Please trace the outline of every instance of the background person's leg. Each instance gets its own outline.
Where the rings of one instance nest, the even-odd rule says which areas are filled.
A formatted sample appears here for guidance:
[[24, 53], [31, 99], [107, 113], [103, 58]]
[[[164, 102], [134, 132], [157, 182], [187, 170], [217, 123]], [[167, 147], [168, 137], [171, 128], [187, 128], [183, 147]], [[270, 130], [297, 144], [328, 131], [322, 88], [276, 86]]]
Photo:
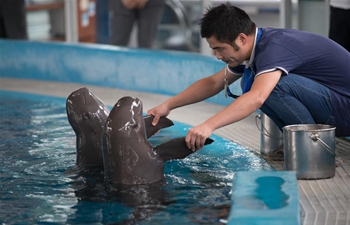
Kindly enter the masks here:
[[294, 74], [290, 74], [286, 76], [282, 76], [280, 80], [264, 104], [260, 109], [275, 122], [275, 123], [281, 130], [283, 126], [294, 124], [324, 124], [335, 125], [335, 121], [331, 102], [330, 91], [324, 86], [307, 78]]
[[109, 20], [110, 40], [110, 44], [112, 45], [123, 46], [127, 46], [129, 42], [131, 33], [133, 28], [134, 21], [136, 20], [136, 10], [130, 10], [125, 8], [122, 3], [121, 0], [109, 0]]
[[341, 45], [350, 52], [350, 9], [347, 9], [349, 10], [332, 7], [330, 7], [331, 10], [330, 19], [329, 38]]
[[163, 0], [151, 0], [149, 1], [148, 1], [144, 8], [139, 11], [138, 28], [138, 47], [143, 48], [152, 48], [157, 34], [157, 30], [165, 5], [165, 1]]
[[28, 39], [27, 30], [26, 15], [25, 2], [24, 0], [0, 0], [0, 38], [19, 39]]

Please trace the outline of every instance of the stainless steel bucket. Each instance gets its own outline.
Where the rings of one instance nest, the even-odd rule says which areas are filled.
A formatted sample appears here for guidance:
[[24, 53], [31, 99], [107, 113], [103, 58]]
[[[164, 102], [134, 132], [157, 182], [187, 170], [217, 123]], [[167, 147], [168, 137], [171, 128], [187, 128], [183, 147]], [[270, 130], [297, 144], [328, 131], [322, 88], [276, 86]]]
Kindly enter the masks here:
[[335, 127], [329, 125], [315, 124], [301, 124], [297, 125], [290, 125], [283, 127], [284, 158], [284, 169], [289, 170], [296, 171], [297, 179], [321, 179], [330, 178], [335, 175]]
[[262, 112], [261, 111], [258, 118], [261, 120], [261, 124], [260, 128], [258, 127], [260, 131], [260, 154], [264, 155], [268, 155], [269, 153], [279, 149], [282, 148], [283, 142], [283, 137], [282, 133], [277, 126], [267, 115]]

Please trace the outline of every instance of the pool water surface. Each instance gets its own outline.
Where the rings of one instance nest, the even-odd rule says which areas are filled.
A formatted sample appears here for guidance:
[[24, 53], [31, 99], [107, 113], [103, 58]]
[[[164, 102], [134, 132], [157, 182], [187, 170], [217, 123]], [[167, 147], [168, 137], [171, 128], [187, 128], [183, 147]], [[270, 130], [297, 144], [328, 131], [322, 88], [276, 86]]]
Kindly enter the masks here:
[[[181, 224], [185, 225], [206, 224], [224, 224], [229, 212], [230, 198], [232, 191], [232, 180], [237, 171], [273, 171], [272, 167], [248, 149], [238, 144], [215, 135], [210, 136], [215, 142], [182, 160], [173, 160], [166, 163], [164, 169], [165, 177], [163, 181], [149, 185], [122, 186], [111, 189], [105, 187], [103, 179], [103, 172], [97, 169], [93, 171], [83, 171], [75, 166], [76, 155], [75, 142], [75, 134], [68, 122], [65, 107], [65, 99], [38, 95], [4, 91], [0, 91], [0, 199], [0, 223], [7, 224]], [[152, 145], [156, 146], [170, 139], [186, 135], [189, 126], [175, 121], [175, 125], [162, 131], [149, 139]]]

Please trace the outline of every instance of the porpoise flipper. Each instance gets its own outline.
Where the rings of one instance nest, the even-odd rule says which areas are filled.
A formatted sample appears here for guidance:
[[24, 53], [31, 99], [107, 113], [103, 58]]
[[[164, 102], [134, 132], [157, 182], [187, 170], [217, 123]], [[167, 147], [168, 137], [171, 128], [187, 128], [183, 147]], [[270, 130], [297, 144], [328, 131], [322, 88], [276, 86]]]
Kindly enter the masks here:
[[[185, 141], [185, 137], [180, 137], [182, 138], [176, 138], [162, 144], [154, 148], [154, 151], [160, 156], [158, 157], [164, 161], [164, 162], [173, 159], [182, 159], [195, 152], [192, 151], [192, 150], [187, 147]], [[207, 138], [205, 142], [205, 146], [214, 142], [214, 140], [210, 138]]]
[[161, 117], [157, 125], [155, 126], [152, 125], [152, 122], [155, 116], [149, 115], [142, 117], [144, 118], [144, 122], [146, 131], [146, 135], [147, 139], [153, 135], [158, 131], [161, 129], [168, 127], [175, 125], [174, 124], [171, 120], [166, 117]]

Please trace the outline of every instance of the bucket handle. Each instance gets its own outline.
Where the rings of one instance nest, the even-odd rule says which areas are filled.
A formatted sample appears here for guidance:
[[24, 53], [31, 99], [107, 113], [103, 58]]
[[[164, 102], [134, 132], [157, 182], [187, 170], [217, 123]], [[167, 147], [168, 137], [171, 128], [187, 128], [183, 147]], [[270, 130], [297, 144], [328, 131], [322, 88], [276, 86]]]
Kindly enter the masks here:
[[316, 140], [320, 141], [320, 142], [325, 148], [328, 152], [334, 155], [335, 155], [335, 153], [325, 142], [321, 140], [320, 135], [317, 133], [312, 133], [311, 136], [310, 136], [313, 141], [318, 141]]
[[[262, 134], [273, 139], [283, 139], [283, 137], [279, 138], [281, 137], [274, 137], [269, 133], [265, 127], [263, 127], [260, 128], [258, 124], [258, 119], [261, 120], [260, 116], [259, 114], [255, 116], [255, 122], [256, 126], [260, 132]], [[262, 128], [263, 128], [265, 129], [263, 131]]]

